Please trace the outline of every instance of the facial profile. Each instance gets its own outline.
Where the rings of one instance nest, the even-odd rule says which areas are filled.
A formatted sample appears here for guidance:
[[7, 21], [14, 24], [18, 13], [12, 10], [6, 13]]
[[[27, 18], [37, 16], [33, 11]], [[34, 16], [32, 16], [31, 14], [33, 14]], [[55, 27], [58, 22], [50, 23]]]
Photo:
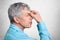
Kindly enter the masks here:
[[22, 13], [19, 18], [19, 24], [26, 28], [27, 28], [31, 27], [32, 23], [32, 18], [29, 14], [31, 13], [30, 9], [29, 9], [26, 7], [24, 7], [22, 11]]

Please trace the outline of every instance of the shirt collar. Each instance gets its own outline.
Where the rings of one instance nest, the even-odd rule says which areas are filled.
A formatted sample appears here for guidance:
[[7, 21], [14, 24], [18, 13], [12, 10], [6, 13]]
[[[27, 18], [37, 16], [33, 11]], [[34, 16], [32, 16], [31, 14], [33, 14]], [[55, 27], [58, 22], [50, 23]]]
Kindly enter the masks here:
[[12, 23], [10, 23], [10, 28], [12, 28], [18, 32], [23, 32], [19, 27]]

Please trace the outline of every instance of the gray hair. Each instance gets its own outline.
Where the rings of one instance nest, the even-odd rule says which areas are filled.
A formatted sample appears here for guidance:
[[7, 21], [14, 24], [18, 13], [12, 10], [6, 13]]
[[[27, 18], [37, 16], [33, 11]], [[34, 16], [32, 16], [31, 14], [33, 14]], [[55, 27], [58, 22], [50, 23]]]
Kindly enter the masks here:
[[16, 16], [18, 17], [21, 13], [22, 10], [21, 7], [28, 7], [26, 8], [30, 9], [28, 5], [24, 3], [20, 2], [16, 3], [15, 3], [10, 6], [8, 10], [8, 15], [11, 23], [13, 23], [14, 20], [13, 17]]

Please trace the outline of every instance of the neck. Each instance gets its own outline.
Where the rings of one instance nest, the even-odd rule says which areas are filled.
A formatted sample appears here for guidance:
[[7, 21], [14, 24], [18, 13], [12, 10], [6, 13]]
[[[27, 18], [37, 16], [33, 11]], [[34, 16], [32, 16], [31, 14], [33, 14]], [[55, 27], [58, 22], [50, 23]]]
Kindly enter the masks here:
[[23, 32], [25, 28], [25, 27], [20, 24], [14, 22], [15, 26], [16, 24], [18, 28], [19, 27]]

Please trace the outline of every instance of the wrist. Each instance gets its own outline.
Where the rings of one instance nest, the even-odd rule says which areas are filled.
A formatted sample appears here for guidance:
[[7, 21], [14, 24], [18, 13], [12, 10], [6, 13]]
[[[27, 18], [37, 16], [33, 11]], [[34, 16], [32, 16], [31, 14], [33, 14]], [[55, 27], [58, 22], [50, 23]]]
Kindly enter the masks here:
[[43, 20], [41, 19], [36, 22], [38, 23], [42, 21]]
[[41, 22], [42, 20], [42, 18], [40, 17], [38, 17], [37, 23]]

